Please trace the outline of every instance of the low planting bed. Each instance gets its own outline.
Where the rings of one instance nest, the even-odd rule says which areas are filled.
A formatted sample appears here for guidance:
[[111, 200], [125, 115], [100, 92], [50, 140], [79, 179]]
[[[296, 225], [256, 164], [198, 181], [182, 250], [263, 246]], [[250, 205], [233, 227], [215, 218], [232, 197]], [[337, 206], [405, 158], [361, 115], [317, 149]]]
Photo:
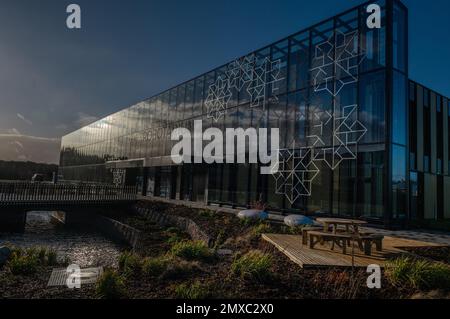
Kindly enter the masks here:
[[[366, 298], [441, 298], [449, 296], [448, 278], [450, 274], [446, 250], [436, 252], [419, 250], [417, 255], [402, 256], [391, 262], [382, 274], [382, 289], [369, 289], [366, 284], [367, 276], [365, 269], [313, 269], [302, 269], [273, 247], [261, 240], [261, 234], [275, 232], [298, 233], [299, 229], [292, 229], [285, 226], [239, 219], [232, 214], [220, 213], [153, 202], [140, 203], [147, 209], [191, 219], [214, 241], [209, 247], [203, 240], [193, 240], [184, 230], [168, 225], [163, 226], [139, 214], [131, 213], [120, 218], [122, 222], [141, 231], [140, 250], [124, 252], [118, 260], [118, 269], [107, 269], [96, 285], [84, 287], [80, 290], [72, 290], [62, 287], [55, 289], [46, 289], [50, 269], [43, 266], [33, 275], [14, 275], [7, 265], [0, 273], [0, 296], [11, 297], [33, 297], [56, 298], [182, 298], [191, 299], [214, 298], [280, 298], [341, 298], [345, 299]], [[15, 287], [16, 294], [7, 293], [9, 287]]]

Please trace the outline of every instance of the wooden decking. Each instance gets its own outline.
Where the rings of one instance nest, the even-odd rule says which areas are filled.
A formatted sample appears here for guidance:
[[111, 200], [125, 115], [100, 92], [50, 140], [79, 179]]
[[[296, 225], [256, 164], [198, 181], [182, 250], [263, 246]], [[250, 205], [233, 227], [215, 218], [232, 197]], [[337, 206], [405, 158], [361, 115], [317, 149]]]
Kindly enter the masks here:
[[[301, 236], [277, 234], [263, 234], [262, 238], [273, 245], [293, 261], [303, 268], [330, 267], [352, 267], [352, 249], [348, 248], [345, 256], [339, 248], [333, 251], [327, 246], [316, 245], [314, 249], [310, 249], [307, 245], [302, 245], [302, 241]], [[366, 267], [372, 264], [383, 266], [388, 258], [406, 252], [401, 248], [418, 247], [439, 247], [446, 246], [437, 244], [400, 238], [389, 237], [385, 237], [383, 241], [383, 251], [379, 252], [373, 251], [372, 256], [365, 256], [358, 248], [355, 243], [354, 256], [354, 267]]]

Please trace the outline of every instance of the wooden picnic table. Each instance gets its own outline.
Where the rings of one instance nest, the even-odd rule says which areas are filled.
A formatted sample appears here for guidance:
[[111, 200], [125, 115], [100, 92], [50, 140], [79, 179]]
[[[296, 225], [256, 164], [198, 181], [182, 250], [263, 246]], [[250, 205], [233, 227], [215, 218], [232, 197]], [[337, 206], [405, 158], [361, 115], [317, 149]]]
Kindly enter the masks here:
[[[347, 219], [329, 218], [318, 218], [317, 221], [323, 225], [323, 232], [329, 232], [329, 227], [333, 225], [333, 228], [332, 233], [336, 233], [337, 231], [338, 226], [345, 226], [346, 233], [358, 235], [359, 233], [359, 226], [361, 226], [367, 224], [367, 222], [366, 221], [358, 220]], [[352, 229], [349, 228], [351, 227]]]
[[[371, 248], [373, 243], [375, 243], [378, 251], [382, 251], [382, 241], [384, 236], [369, 234], [364, 234], [359, 232], [359, 226], [367, 224], [365, 221], [348, 219], [326, 218], [319, 218], [316, 220], [324, 226], [322, 232], [313, 230], [308, 232], [310, 239], [310, 248], [314, 250], [314, 245], [319, 241], [322, 245], [326, 241], [331, 241], [332, 245], [330, 249], [334, 250], [335, 244], [342, 248], [345, 255], [346, 253], [346, 246], [354, 245], [350, 242], [356, 239], [360, 250], [364, 252], [367, 255], [371, 255]], [[339, 226], [345, 226], [345, 232], [337, 232]], [[332, 230], [330, 232], [330, 226], [332, 226]]]

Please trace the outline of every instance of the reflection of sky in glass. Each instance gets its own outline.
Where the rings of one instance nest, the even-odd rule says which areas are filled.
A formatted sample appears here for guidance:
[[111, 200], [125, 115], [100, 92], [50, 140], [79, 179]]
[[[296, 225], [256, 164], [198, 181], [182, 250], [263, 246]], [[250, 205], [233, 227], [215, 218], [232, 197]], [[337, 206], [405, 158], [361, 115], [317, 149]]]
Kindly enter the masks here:
[[395, 145], [393, 145], [392, 152], [392, 179], [393, 183], [398, 183], [406, 180], [406, 149], [403, 147]]
[[406, 78], [395, 71], [394, 76], [393, 98], [392, 113], [393, 121], [392, 126], [392, 130], [393, 142], [403, 145], [406, 145], [406, 119], [407, 115], [406, 110]]

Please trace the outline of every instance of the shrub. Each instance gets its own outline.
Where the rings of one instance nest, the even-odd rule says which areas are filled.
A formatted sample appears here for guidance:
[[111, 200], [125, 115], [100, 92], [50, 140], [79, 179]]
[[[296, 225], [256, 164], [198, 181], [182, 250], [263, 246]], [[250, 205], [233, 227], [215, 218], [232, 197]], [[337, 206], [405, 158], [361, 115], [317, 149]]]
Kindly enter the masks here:
[[243, 226], [247, 227], [257, 225], [260, 221], [261, 220], [257, 219], [245, 217], [246, 218], [243, 218], [239, 219], [240, 224]]
[[99, 278], [96, 284], [95, 292], [98, 297], [108, 299], [117, 299], [124, 296], [125, 287], [123, 278], [115, 271], [107, 269], [103, 273]]
[[266, 223], [260, 223], [252, 229], [251, 234], [251, 239], [259, 239], [262, 234], [264, 233], [268, 233], [272, 231], [272, 228], [270, 224]]
[[40, 249], [36, 247], [31, 247], [24, 249], [20, 249], [20, 248], [17, 250], [21, 251], [22, 256], [24, 254], [30, 257], [34, 257], [37, 258], [39, 253]]
[[174, 227], [170, 227], [166, 229], [166, 232], [171, 233], [176, 233], [176, 234], [180, 233], [180, 230], [178, 228]]
[[170, 259], [165, 270], [164, 271], [161, 276], [162, 279], [172, 280], [176, 280], [186, 278], [195, 273], [201, 272], [202, 270], [197, 262], [191, 262], [183, 260]]
[[171, 253], [175, 256], [183, 258], [187, 260], [195, 260], [210, 261], [213, 259], [214, 255], [205, 243], [201, 241], [182, 241], [174, 244], [171, 249]]
[[125, 252], [120, 255], [119, 260], [119, 270], [123, 272], [126, 275], [131, 275], [141, 270], [141, 260], [139, 256], [131, 252]]
[[166, 229], [165, 233], [169, 235], [169, 237], [166, 242], [171, 245], [183, 240], [182, 232], [177, 228], [175, 227], [168, 227], [170, 228]]
[[215, 216], [213, 211], [205, 209], [203, 209], [199, 211], [199, 216], [200, 216], [206, 219], [213, 219]]
[[312, 277], [308, 281], [308, 287], [305, 291], [306, 295], [305, 298], [328, 299], [344, 299], [348, 300], [359, 299], [366, 299], [371, 297], [371, 290], [367, 290], [367, 273], [363, 270], [358, 269], [353, 272], [336, 268], [332, 268], [325, 271], [317, 271], [313, 272]]
[[145, 258], [142, 264], [142, 269], [143, 273], [149, 276], [153, 276], [156, 277], [162, 275], [166, 270], [170, 261], [171, 260], [167, 257], [163, 256], [164, 257], [150, 258]]
[[306, 225], [301, 225], [290, 227], [292, 226], [285, 226], [283, 225], [280, 230], [281, 233], [285, 234], [296, 235], [300, 235], [302, 234], [302, 230], [305, 226]]
[[219, 249], [222, 244], [226, 241], [226, 235], [224, 230], [220, 230], [220, 231], [217, 236], [214, 242], [214, 250], [215, 250]]
[[254, 250], [242, 256], [235, 259], [231, 266], [231, 273], [243, 279], [248, 280], [256, 280], [260, 282], [264, 282], [268, 280], [272, 277], [271, 268], [273, 264], [273, 260], [271, 256], [260, 251]]
[[391, 283], [398, 286], [403, 285], [417, 289], [441, 289], [450, 290], [450, 267], [444, 264], [435, 262], [431, 262], [424, 260], [417, 260], [407, 257], [401, 257], [386, 263], [386, 274]]
[[169, 238], [168, 238], [166, 242], [171, 245], [172, 245], [183, 240], [183, 239], [180, 235], [176, 234], [171, 234]]
[[209, 286], [201, 284], [202, 283], [198, 282], [198, 281], [192, 284], [183, 283], [176, 286], [175, 291], [176, 298], [185, 299], [205, 299], [211, 296], [211, 291]]
[[52, 250], [47, 250], [46, 256], [47, 256], [46, 260], [46, 264], [50, 266], [53, 266], [57, 264], [57, 255], [56, 251]]
[[39, 260], [37, 256], [34, 252], [30, 251], [26, 253], [14, 251], [11, 256], [8, 262], [8, 267], [10, 271], [13, 275], [28, 275], [36, 273], [39, 264]]
[[43, 265], [46, 261], [47, 249], [42, 247], [43, 248], [39, 248], [37, 254], [39, 260]]

